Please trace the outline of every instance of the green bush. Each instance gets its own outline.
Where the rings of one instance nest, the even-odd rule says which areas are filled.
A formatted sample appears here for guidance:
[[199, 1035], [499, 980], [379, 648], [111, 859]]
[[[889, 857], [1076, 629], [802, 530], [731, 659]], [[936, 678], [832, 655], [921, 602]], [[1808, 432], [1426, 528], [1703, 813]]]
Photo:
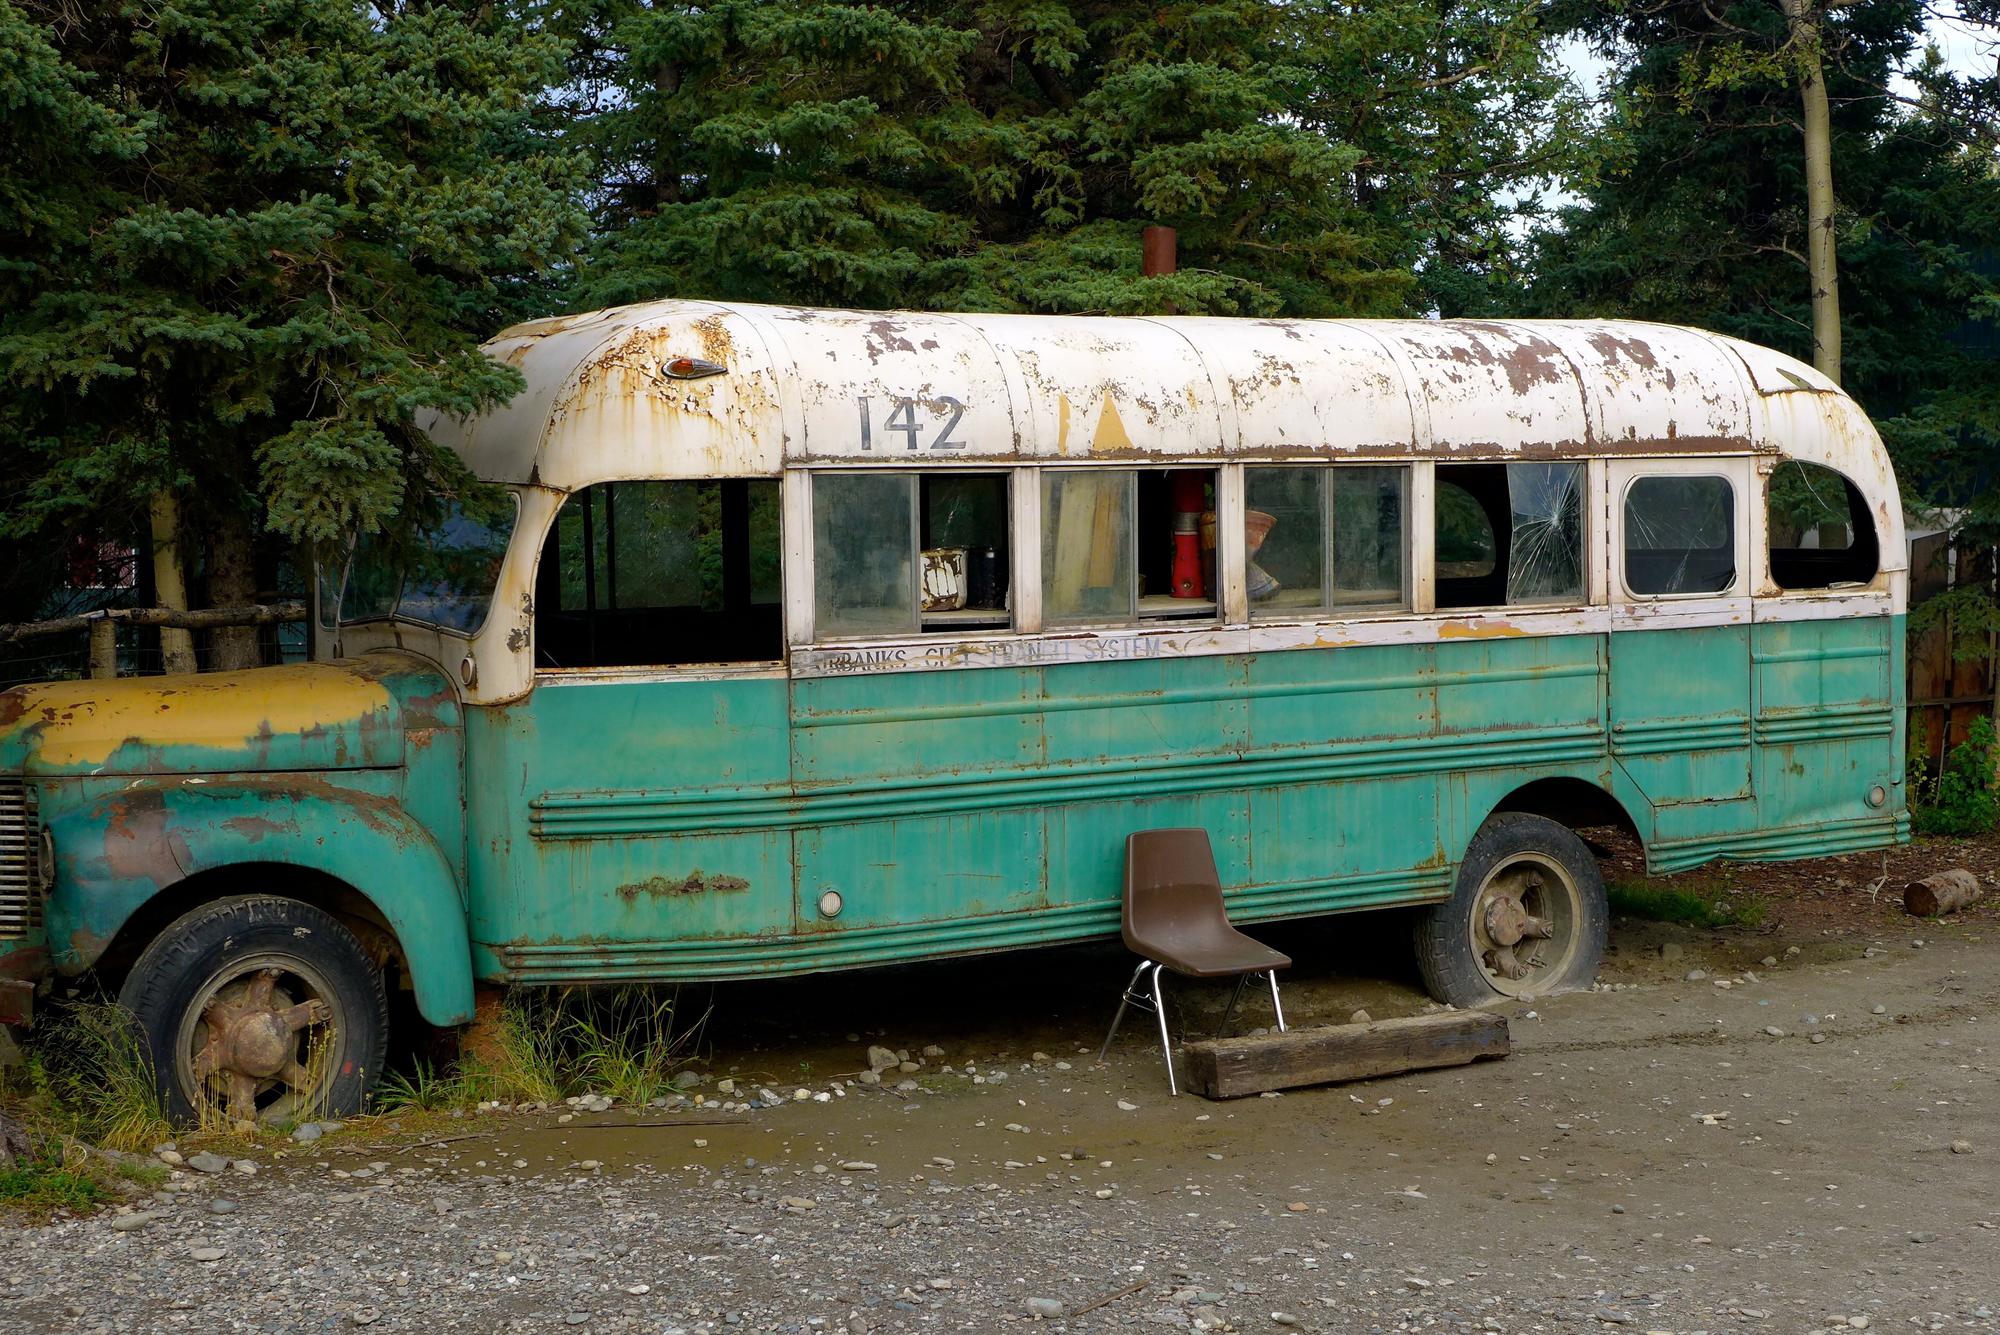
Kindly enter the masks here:
[[1972, 723], [1965, 741], [1948, 751], [1940, 771], [1933, 775], [1924, 759], [1925, 747], [1913, 745], [1908, 768], [1909, 795], [1914, 829], [1923, 834], [1961, 836], [1991, 832], [2000, 821], [2000, 785], [1996, 785], [1996, 763], [2000, 763], [2000, 742], [1991, 721], [1983, 716]]

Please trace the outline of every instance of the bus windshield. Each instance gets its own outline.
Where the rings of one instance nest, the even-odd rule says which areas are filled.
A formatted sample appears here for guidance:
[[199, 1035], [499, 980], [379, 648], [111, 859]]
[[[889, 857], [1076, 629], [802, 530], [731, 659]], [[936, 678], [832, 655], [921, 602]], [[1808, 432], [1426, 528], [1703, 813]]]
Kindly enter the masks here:
[[405, 620], [464, 635], [476, 634], [486, 618], [518, 513], [518, 498], [505, 494], [492, 500], [450, 501], [438, 519], [398, 542], [380, 534], [364, 535], [354, 544], [336, 608], [339, 625], [391, 619]]

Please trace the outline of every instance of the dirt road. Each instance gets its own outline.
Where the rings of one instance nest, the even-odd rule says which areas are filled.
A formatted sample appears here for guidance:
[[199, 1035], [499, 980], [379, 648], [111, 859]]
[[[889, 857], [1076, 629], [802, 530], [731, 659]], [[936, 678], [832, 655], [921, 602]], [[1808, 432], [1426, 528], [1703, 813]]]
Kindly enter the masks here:
[[[149, 1331], [929, 1331], [1179, 1329], [1522, 1332], [1633, 1331], [2000, 1330], [2000, 940], [1986, 917], [1944, 927], [1877, 915], [1850, 932], [1818, 927], [1716, 936], [1620, 922], [1602, 990], [1508, 1006], [1516, 1050], [1505, 1062], [1223, 1104], [1169, 1097], [1144, 1024], [1129, 1027], [1103, 1068], [1090, 1060], [1127, 966], [1115, 949], [1048, 952], [933, 969], [737, 989], [723, 995], [711, 1036], [711, 1069], [789, 1096], [861, 1067], [867, 1043], [946, 1049], [915, 1074], [916, 1092], [871, 1088], [756, 1111], [717, 1125], [652, 1126], [648, 1110], [466, 1118], [450, 1142], [416, 1150], [359, 1127], [216, 1176], [185, 1172], [139, 1228], [105, 1217], [0, 1233], [0, 1331]], [[1271, 934], [1303, 962], [1286, 995], [1296, 1024], [1417, 1010], [1397, 937], [1341, 923]], [[1220, 991], [1188, 997], [1193, 1024], [1219, 1010]]]

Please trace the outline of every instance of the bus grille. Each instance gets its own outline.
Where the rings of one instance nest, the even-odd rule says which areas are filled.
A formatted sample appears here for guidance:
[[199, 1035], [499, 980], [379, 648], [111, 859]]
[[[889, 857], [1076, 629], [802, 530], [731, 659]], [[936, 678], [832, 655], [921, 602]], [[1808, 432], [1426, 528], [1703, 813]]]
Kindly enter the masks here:
[[39, 856], [40, 834], [34, 803], [26, 784], [19, 779], [0, 779], [0, 940], [22, 939], [40, 924], [40, 897], [36, 864]]

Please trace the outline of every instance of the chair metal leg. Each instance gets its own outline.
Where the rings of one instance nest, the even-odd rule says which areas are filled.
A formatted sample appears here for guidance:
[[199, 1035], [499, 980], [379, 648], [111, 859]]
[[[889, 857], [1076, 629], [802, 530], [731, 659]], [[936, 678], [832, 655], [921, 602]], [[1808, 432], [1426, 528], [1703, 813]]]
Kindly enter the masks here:
[[1249, 974], [1239, 974], [1223, 1017], [1215, 1032], [1218, 1037], [1227, 1034], [1232, 1019], [1246, 986]]
[[1266, 971], [1269, 982], [1276, 1020], [1277, 1028], [1280, 1033], [1287, 1032], [1282, 1006], [1279, 997], [1279, 992], [1275, 969]]
[[1123, 992], [1118, 1009], [1097, 1058], [1099, 1064], [1105, 1060], [1109, 1045], [1121, 1025], [1123, 1017], [1134, 998], [1134, 992], [1139, 987], [1141, 977], [1151, 962], [1142, 959]]
[[1169, 1080], [1170, 1096], [1178, 1096], [1177, 1080], [1175, 1075], [1167, 1019], [1165, 1012], [1161, 981], [1163, 966], [1155, 964], [1153, 972], [1152, 989], [1155, 1008]]

